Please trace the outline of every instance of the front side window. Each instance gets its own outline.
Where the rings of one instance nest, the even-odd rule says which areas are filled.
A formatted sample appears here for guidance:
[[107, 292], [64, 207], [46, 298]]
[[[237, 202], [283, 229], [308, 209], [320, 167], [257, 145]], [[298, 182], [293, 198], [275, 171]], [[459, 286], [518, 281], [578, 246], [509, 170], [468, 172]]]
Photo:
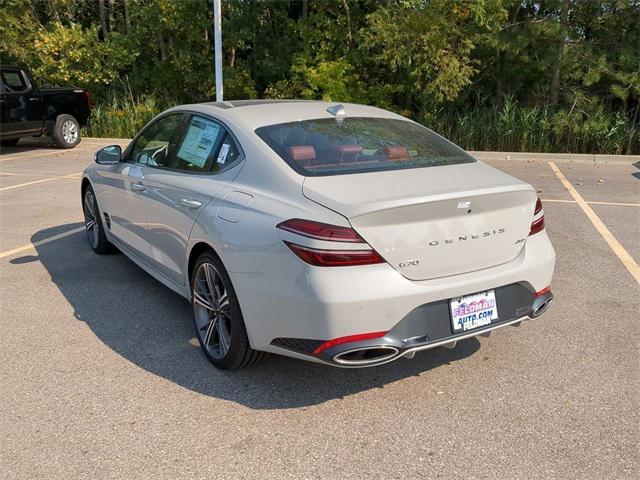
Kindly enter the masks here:
[[256, 134], [264, 141], [287, 163], [295, 170], [305, 176], [322, 176], [404, 169], [471, 163], [477, 161], [463, 150], [426, 128], [412, 122], [396, 119], [365, 117], [347, 117], [338, 122], [335, 118], [308, 120], [266, 126], [257, 129]]
[[200, 116], [183, 113], [166, 115], [159, 119], [140, 134], [128, 155], [128, 161], [150, 166], [195, 173], [217, 173], [228, 169], [240, 159], [240, 150], [230, 134], [221, 124], [212, 119]]
[[181, 131], [181, 123], [184, 118], [184, 114], [171, 114], [161, 118], [141, 133], [132, 149], [129, 157], [130, 161], [145, 165], [157, 167], [170, 167], [173, 159], [176, 153], [177, 141], [179, 140]]
[[2, 71], [0, 74], [2, 80], [3, 90], [7, 93], [14, 93], [27, 91], [28, 87], [23, 75], [22, 72], [16, 71]]

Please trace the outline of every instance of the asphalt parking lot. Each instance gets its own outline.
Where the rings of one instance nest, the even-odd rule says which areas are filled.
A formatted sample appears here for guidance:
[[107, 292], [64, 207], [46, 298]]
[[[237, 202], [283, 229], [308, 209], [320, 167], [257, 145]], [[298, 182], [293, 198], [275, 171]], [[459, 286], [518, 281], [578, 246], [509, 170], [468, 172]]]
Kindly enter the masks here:
[[219, 372], [208, 363], [195, 342], [189, 304], [151, 278], [122, 255], [97, 256], [90, 251], [83, 234], [79, 175], [97, 148], [110, 142], [86, 139], [74, 151], [59, 151], [36, 143], [4, 149], [0, 155], [0, 346], [0, 478], [357, 478], [640, 479], [640, 278], [633, 277], [640, 259], [640, 164], [531, 160], [494, 160], [487, 162], [536, 186], [544, 203], [547, 228], [558, 254], [553, 290], [557, 300], [541, 319], [460, 343], [455, 350], [436, 349], [380, 367], [360, 370], [343, 370], [272, 356], [256, 367], [231, 373]]

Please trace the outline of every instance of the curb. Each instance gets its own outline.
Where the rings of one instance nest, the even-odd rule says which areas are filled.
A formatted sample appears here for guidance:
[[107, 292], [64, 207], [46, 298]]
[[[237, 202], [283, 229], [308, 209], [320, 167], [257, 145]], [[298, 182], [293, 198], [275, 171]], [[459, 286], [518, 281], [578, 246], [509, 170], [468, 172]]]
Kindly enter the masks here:
[[523, 161], [554, 161], [564, 163], [583, 163], [606, 164], [632, 164], [640, 162], [640, 155], [614, 155], [592, 154], [543, 153], [505, 152], [469, 151], [470, 154], [481, 161], [490, 160]]

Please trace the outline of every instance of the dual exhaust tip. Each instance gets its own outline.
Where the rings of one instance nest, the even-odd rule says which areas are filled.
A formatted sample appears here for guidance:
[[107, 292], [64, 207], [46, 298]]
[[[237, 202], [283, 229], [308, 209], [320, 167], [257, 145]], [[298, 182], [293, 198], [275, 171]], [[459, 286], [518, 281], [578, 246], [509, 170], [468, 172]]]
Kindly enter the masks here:
[[[346, 350], [337, 354], [333, 357], [333, 361], [339, 365], [356, 367], [369, 366], [389, 361], [403, 355], [399, 348], [391, 345], [371, 345], [358, 348]], [[549, 307], [553, 299], [553, 295], [550, 293], [540, 297], [534, 301], [530, 315], [531, 319], [541, 316]], [[452, 348], [457, 344], [456, 340], [450, 343], [442, 346]], [[480, 333], [478, 334], [488, 336], [491, 332]], [[407, 354], [408, 359], [414, 356]]]

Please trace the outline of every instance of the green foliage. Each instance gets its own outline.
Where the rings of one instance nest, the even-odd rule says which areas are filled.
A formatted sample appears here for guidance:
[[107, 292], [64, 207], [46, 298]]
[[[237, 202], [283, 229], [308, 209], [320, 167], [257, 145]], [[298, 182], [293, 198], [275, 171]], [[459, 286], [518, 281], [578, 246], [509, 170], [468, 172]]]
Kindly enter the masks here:
[[523, 106], [516, 102], [513, 96], [507, 96], [500, 110], [492, 108], [487, 99], [479, 99], [475, 106], [462, 112], [449, 112], [443, 111], [420, 118], [422, 123], [432, 128], [466, 149], [475, 150], [530, 152], [556, 152], [567, 153], [578, 152], [618, 154], [625, 153], [630, 135], [633, 139], [630, 151], [638, 151], [640, 147], [640, 138], [633, 134], [631, 121], [618, 111], [614, 113], [605, 111], [597, 99], [583, 99], [582, 104], [571, 110], [555, 110], [548, 107]]
[[265, 92], [265, 96], [272, 98], [293, 98], [316, 99], [329, 101], [358, 102], [364, 97], [363, 88], [356, 76], [353, 75], [353, 67], [343, 59], [332, 61], [320, 61], [310, 66], [305, 63], [303, 58], [298, 58], [294, 63], [291, 69], [291, 77], [277, 82]]
[[95, 90], [111, 84], [119, 78], [119, 70], [121, 65], [129, 63], [131, 55], [125, 45], [125, 41], [121, 34], [112, 33], [106, 41], [100, 41], [98, 37], [98, 27], [94, 26], [87, 28], [75, 23], [65, 26], [55, 21], [47, 30], [43, 30], [37, 35], [34, 43], [36, 60], [33, 73], [39, 81], [51, 85], [61, 86], [68, 85], [79, 85]]
[[[516, 150], [637, 153], [640, 148], [640, 2], [636, 0], [277, 0], [223, 0], [223, 46], [225, 98], [291, 97], [365, 103], [389, 109], [429, 124], [468, 148]], [[210, 100], [215, 96], [213, 49], [211, 0], [0, 0], [0, 62], [30, 66], [41, 85], [74, 85], [91, 89], [97, 104], [90, 135], [130, 135], [154, 113], [169, 105]]]
[[35, 36], [41, 28], [40, 24], [34, 13], [32, 4], [30, 0], [0, 0], [0, 62], [4, 63], [21, 65], [29, 65], [29, 60], [34, 50], [34, 44]]
[[155, 116], [172, 105], [162, 104], [152, 95], [145, 95], [137, 99], [125, 95], [112, 92], [105, 96], [101, 102], [93, 109], [90, 123], [83, 133], [87, 136], [114, 138], [131, 138], [147, 123]]
[[403, 95], [404, 110], [411, 111], [416, 103], [423, 108], [430, 109], [456, 99], [464, 88], [471, 84], [473, 76], [477, 71], [470, 57], [479, 35], [490, 29], [495, 29], [505, 14], [497, 2], [484, 0], [466, 1], [435, 0], [428, 2], [414, 1], [392, 2], [379, 8], [367, 17], [367, 26], [362, 35], [364, 42], [362, 55], [372, 59], [378, 67], [380, 84], [398, 84]]

